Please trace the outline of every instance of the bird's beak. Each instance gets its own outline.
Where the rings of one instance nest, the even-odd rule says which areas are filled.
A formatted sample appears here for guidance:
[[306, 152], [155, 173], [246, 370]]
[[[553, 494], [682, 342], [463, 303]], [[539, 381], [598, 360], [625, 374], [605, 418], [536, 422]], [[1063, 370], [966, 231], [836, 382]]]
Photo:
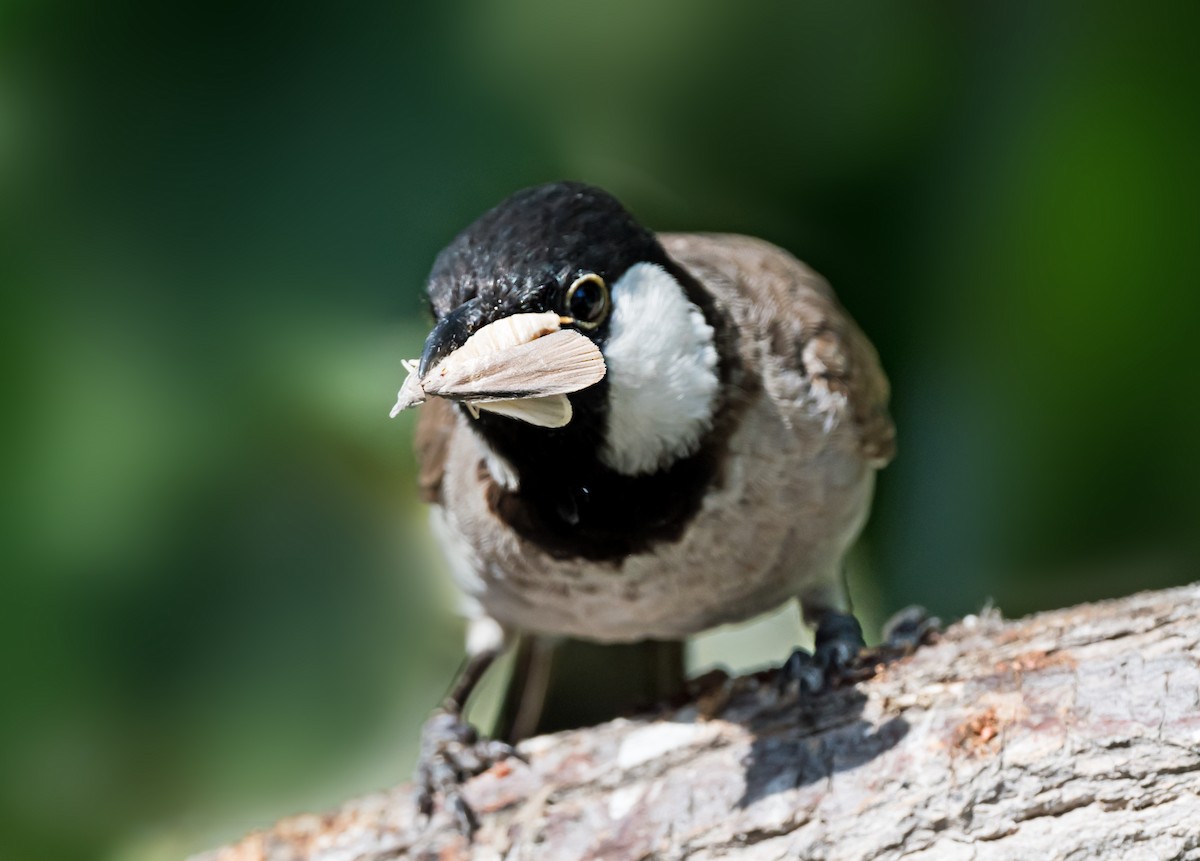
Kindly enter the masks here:
[[[484, 326], [463, 341], [460, 322], [450, 315], [435, 328], [426, 341], [421, 361], [404, 363], [409, 372], [390, 415], [394, 416], [432, 395], [465, 403], [474, 416], [481, 410], [502, 414], [543, 427], [562, 427], [571, 420], [571, 405], [566, 396], [600, 382], [606, 371], [603, 356], [595, 343], [577, 330], [562, 328], [563, 319], [553, 312], [515, 314]], [[460, 344], [447, 351], [447, 344]]]

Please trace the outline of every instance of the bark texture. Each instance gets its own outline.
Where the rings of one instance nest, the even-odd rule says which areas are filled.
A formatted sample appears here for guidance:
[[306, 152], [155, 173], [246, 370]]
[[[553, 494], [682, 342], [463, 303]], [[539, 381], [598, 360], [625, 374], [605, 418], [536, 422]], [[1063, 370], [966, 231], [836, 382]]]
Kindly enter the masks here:
[[779, 698], [763, 676], [714, 682], [694, 703], [670, 713], [533, 739], [521, 746], [531, 763], [502, 764], [472, 780], [465, 792], [484, 822], [472, 845], [450, 831], [440, 813], [426, 828], [416, 821], [409, 786], [352, 801], [332, 813], [294, 817], [196, 861], [274, 861], [418, 858], [457, 859], [854, 859], [1200, 859], [1200, 584], [1005, 622], [992, 614], [968, 618], [914, 655], [878, 669], [873, 679], [803, 703]]

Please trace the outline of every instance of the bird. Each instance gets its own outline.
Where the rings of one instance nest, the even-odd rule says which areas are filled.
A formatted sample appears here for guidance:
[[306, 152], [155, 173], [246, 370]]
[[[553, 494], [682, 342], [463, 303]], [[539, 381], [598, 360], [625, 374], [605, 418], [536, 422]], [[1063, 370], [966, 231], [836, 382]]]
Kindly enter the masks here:
[[478, 821], [457, 790], [463, 779], [516, 752], [504, 739], [484, 737], [463, 718], [466, 701], [489, 665], [515, 641], [660, 645], [679, 663], [670, 645], [717, 626], [750, 619], [796, 599], [815, 634], [814, 651], [796, 650], [784, 663], [783, 676], [811, 694], [838, 682], [864, 647], [862, 629], [849, 608], [842, 563], [868, 517], [876, 474], [895, 454], [895, 429], [888, 410], [889, 386], [875, 349], [821, 277], [787, 251], [759, 238], [721, 233], [656, 233], [643, 226], [614, 196], [595, 186], [565, 180], [517, 191], [465, 228], [436, 257], [426, 287], [435, 323], [417, 360], [410, 361], [392, 414], [421, 405], [415, 440], [420, 489], [468, 619], [466, 659], [448, 695], [423, 730], [417, 781], [419, 808], [428, 816], [439, 796], [463, 831], [472, 832]]

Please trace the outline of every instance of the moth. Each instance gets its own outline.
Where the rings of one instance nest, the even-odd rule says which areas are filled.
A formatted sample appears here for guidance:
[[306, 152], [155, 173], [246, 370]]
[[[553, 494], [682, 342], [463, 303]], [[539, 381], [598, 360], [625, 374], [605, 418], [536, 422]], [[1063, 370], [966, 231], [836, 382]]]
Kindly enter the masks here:
[[507, 416], [541, 427], [554, 428], [566, 426], [573, 416], [568, 395], [600, 382], [607, 370], [600, 348], [579, 330], [562, 328], [572, 320], [553, 312], [515, 314], [483, 326], [458, 348], [420, 376], [417, 360], [402, 362], [408, 374], [397, 395], [397, 401], [390, 413], [392, 417], [432, 396], [464, 403], [473, 416], [485, 411]]

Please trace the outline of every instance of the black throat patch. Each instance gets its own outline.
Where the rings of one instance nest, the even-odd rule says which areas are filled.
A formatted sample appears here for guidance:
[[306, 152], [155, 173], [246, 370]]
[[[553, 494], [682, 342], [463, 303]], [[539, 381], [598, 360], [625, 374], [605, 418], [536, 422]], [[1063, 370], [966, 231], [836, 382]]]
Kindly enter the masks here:
[[699, 307], [714, 332], [718, 361], [719, 388], [712, 427], [696, 453], [654, 473], [634, 476], [622, 475], [601, 462], [599, 456], [607, 423], [607, 380], [570, 397], [575, 415], [569, 425], [556, 429], [537, 428], [515, 420], [484, 413], [471, 424], [500, 456], [511, 464], [519, 477], [519, 489], [509, 491], [491, 479], [483, 462], [479, 467], [490, 484], [487, 495], [490, 508], [505, 525], [552, 556], [616, 562], [631, 555], [650, 551], [656, 543], [679, 541], [707, 494], [721, 486], [728, 442], [748, 401], [757, 395], [757, 386], [747, 378], [738, 356], [737, 334], [727, 316], [690, 274], [664, 256], [661, 262], [683, 286], [690, 300]]
[[[510, 528], [554, 557], [614, 561], [649, 550], [655, 543], [677, 541], [700, 506], [705, 493], [718, 482], [718, 462], [713, 450], [704, 450], [661, 471], [645, 476], [624, 476], [600, 464], [593, 456], [550, 460], [551, 450], [543, 449], [529, 458], [512, 458], [520, 478], [520, 488], [512, 492], [491, 481], [487, 495], [490, 509]], [[479, 465], [486, 475], [486, 465]]]

